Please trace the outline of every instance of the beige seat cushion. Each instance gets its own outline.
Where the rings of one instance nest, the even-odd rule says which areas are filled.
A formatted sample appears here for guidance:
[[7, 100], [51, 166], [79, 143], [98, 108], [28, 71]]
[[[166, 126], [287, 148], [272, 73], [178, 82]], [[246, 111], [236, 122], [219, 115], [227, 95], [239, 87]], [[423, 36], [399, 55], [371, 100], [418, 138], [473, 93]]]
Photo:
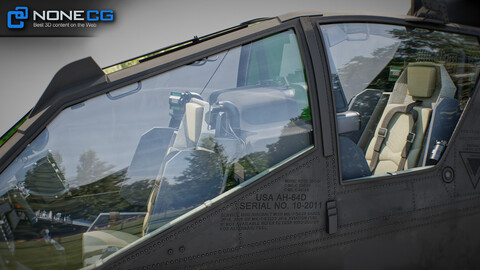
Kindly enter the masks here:
[[120, 249], [133, 242], [140, 238], [139, 237], [131, 234], [119, 231], [109, 230], [102, 230], [100, 231], [92, 231], [84, 233], [82, 237], [82, 243], [83, 257], [85, 266], [97, 260], [104, 253], [107, 248], [112, 247], [116, 247]]
[[[413, 124], [413, 120], [411, 115], [396, 113], [390, 121], [388, 128], [388, 133], [381, 148], [378, 163], [376, 168], [371, 174], [383, 174], [397, 171], [401, 158], [401, 154], [405, 145], [407, 136]], [[413, 108], [418, 112], [418, 116], [415, 133], [416, 133], [414, 142], [407, 158], [405, 169], [416, 167], [420, 153], [422, 149], [423, 139], [427, 130], [431, 113], [432, 110], [428, 108], [417, 107]], [[383, 120], [388, 112], [394, 108], [405, 105], [399, 104], [389, 104], [386, 107], [381, 119], [378, 124], [374, 136], [367, 149], [366, 156], [367, 162], [370, 164], [373, 155], [375, 142], [376, 143], [378, 131]]]

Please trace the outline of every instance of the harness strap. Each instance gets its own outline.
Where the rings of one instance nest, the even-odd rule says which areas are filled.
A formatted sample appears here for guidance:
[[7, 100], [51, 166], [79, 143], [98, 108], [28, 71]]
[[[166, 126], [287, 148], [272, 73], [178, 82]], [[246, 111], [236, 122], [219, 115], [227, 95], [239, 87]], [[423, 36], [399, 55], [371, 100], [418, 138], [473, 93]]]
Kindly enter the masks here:
[[[406, 144], [402, 152], [402, 158], [400, 162], [399, 166], [399, 170], [403, 170], [404, 165], [409, 152], [413, 143], [415, 136], [414, 130], [415, 132], [416, 123], [418, 119], [418, 112], [412, 109], [416, 106], [422, 103], [418, 101], [404, 106], [400, 106], [393, 109], [389, 111], [382, 122], [377, 134], [377, 139], [374, 146], [374, 150], [372, 158], [370, 164], [370, 170], [373, 172], [378, 164], [380, 152], [383, 145], [385, 139], [388, 133], [388, 126], [393, 117], [396, 113], [411, 114], [414, 122], [412, 127], [407, 138]], [[402, 164], [401, 169], [400, 168]]]

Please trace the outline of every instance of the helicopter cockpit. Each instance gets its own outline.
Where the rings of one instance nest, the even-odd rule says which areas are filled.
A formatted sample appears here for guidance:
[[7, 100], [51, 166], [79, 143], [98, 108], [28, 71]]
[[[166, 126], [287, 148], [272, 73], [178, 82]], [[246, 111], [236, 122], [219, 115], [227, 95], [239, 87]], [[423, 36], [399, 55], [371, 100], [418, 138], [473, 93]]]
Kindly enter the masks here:
[[0, 176], [2, 232], [5, 239], [0, 250], [2, 258], [10, 258], [31, 269], [46, 267], [77, 268], [92, 264], [147, 235], [164, 230], [176, 219], [220, 196], [241, 187], [243, 183], [253, 181], [273, 167], [312, 146], [312, 127], [305, 71], [294, 31], [289, 30], [220, 53], [90, 99], [64, 109]]

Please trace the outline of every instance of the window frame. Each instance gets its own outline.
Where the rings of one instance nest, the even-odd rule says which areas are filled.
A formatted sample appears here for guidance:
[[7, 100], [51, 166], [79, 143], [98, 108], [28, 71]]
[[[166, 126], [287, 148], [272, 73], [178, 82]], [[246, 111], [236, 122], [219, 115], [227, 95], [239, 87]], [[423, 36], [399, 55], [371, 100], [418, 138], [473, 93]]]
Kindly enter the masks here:
[[[323, 35], [321, 29], [321, 25], [354, 23], [379, 24], [408, 27], [417, 28], [421, 28], [448, 33], [468, 35], [476, 37], [480, 44], [480, 36], [478, 30], [467, 26], [461, 27], [450, 25], [430, 24], [424, 23], [416, 18], [410, 17], [399, 18], [365, 15], [358, 15], [354, 16], [341, 16], [323, 17], [313, 20], [321, 49], [322, 58], [327, 60], [323, 62], [323, 68], [328, 71], [328, 78], [326, 83], [328, 84], [328, 92], [333, 93], [330, 72], [330, 67], [328, 63], [328, 58]], [[366, 183], [375, 183], [384, 184], [384, 181], [403, 181], [405, 176], [416, 177], [423, 175], [430, 174], [441, 169], [447, 157], [452, 154], [453, 148], [448, 146], [437, 164], [433, 165], [418, 167], [403, 171], [399, 171], [392, 173], [379, 175], [375, 175], [353, 179], [343, 180], [341, 169], [341, 165], [339, 139], [339, 135], [337, 131], [337, 125], [336, 113], [330, 114], [330, 120], [334, 127], [335, 132], [334, 137], [335, 139], [331, 141], [334, 146], [337, 159], [337, 173], [340, 186], [347, 186], [360, 185]], [[449, 143], [455, 141], [465, 121], [465, 116], [471, 109], [471, 100], [475, 100], [480, 90], [480, 75], [475, 84], [472, 96], [469, 99], [459, 119], [450, 139]], [[331, 112], [336, 112], [334, 97], [330, 94], [330, 100], [333, 108]]]

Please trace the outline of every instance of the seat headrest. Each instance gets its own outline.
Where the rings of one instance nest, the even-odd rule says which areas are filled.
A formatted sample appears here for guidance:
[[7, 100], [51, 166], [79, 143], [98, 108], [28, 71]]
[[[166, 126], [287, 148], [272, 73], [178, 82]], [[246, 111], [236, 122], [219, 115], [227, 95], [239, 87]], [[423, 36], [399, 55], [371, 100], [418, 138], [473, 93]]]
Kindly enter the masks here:
[[433, 94], [436, 87], [436, 79], [437, 72], [436, 67], [432, 66], [426, 66], [417, 65], [413, 66], [407, 66], [407, 86], [409, 95], [415, 98], [430, 98]]
[[203, 115], [204, 111], [204, 107], [196, 103], [190, 102], [186, 103], [185, 110], [185, 125], [187, 138], [196, 145], [198, 141], [201, 132]]

